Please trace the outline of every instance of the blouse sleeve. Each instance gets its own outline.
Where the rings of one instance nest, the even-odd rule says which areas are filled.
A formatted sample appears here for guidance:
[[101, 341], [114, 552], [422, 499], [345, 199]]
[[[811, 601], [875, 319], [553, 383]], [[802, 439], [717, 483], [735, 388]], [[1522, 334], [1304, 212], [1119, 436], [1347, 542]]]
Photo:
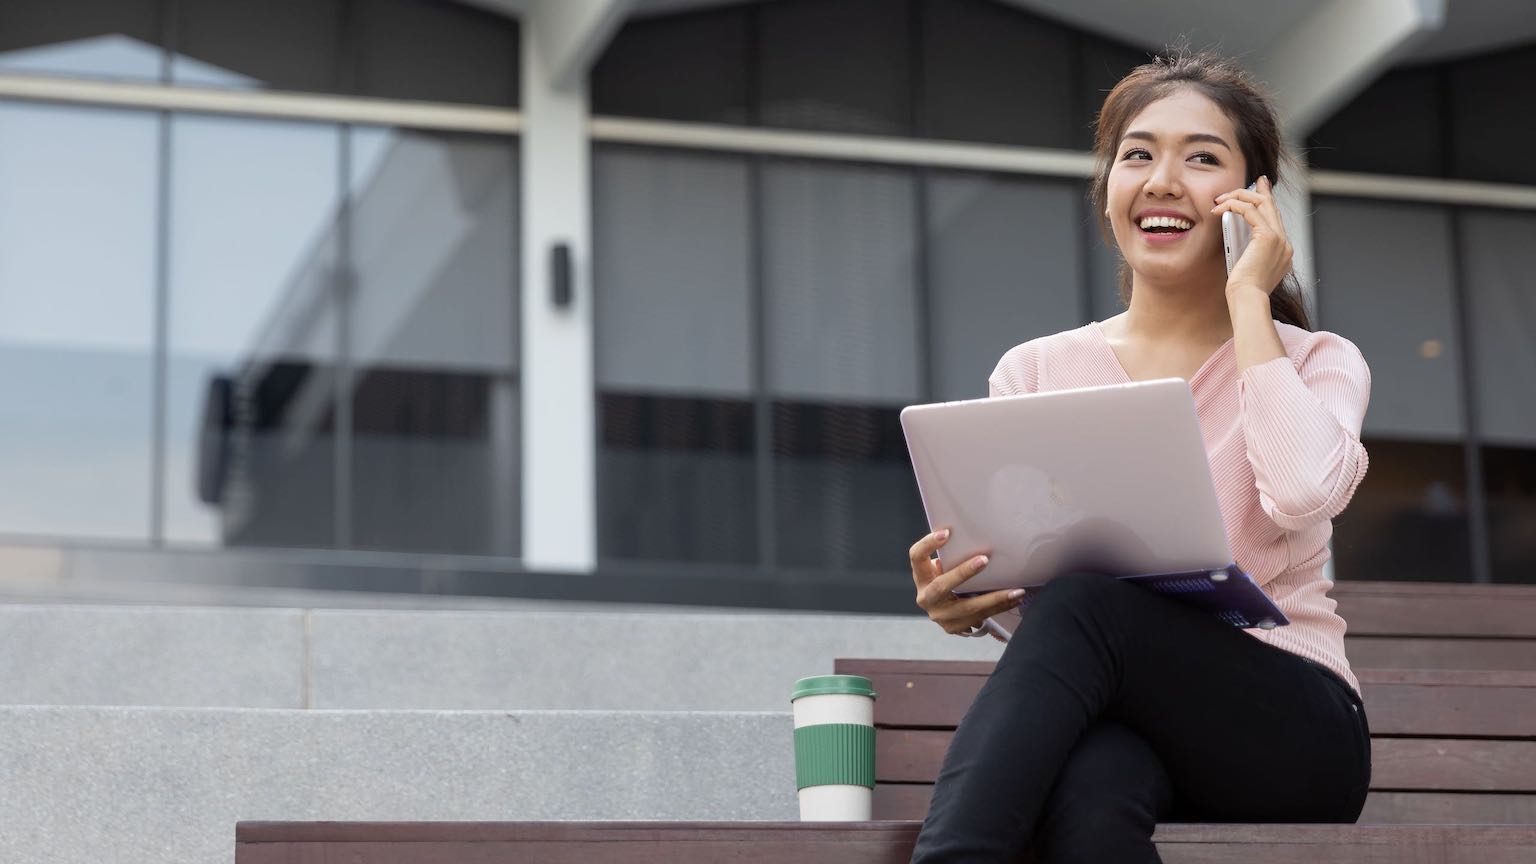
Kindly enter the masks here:
[[1248, 457], [1254, 471], [1262, 509], [1280, 528], [1298, 531], [1333, 518], [1345, 508], [1367, 471], [1368, 458], [1359, 436], [1370, 392], [1369, 368], [1359, 350], [1346, 339], [1321, 331], [1306, 340], [1289, 358], [1278, 358], [1249, 368], [1238, 377], [1239, 399]]
[[1016, 395], [1038, 392], [1038, 345], [1032, 341], [1014, 347], [1003, 355], [988, 379], [989, 397]]

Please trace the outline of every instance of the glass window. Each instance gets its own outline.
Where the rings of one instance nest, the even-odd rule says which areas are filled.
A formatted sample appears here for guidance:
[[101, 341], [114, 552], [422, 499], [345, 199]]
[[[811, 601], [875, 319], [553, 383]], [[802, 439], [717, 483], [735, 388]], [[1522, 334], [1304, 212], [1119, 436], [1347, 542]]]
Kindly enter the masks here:
[[906, 549], [928, 530], [900, 424], [898, 406], [813, 403], [778, 400], [773, 404], [772, 441], [777, 564], [785, 567], [842, 571], [877, 571], [887, 579], [899, 568]]
[[1536, 447], [1536, 244], [1536, 213], [1507, 211], [1465, 211], [1459, 215], [1462, 229], [1460, 238], [1468, 319], [1473, 336], [1471, 347], [1480, 437], [1486, 441], [1520, 447]]
[[1332, 545], [1336, 577], [1342, 580], [1469, 581], [1471, 577], [1470, 537], [1467, 514], [1464, 449], [1460, 443], [1428, 443], [1369, 438], [1363, 440], [1371, 459], [1368, 472], [1346, 511], [1336, 518]]
[[921, 397], [917, 319], [917, 248], [915, 176], [906, 169], [786, 162], [765, 166], [763, 184], [763, 245], [769, 386], [774, 395], [810, 399], [874, 401], [905, 405]]
[[598, 459], [599, 553], [604, 559], [642, 559], [753, 565], [759, 560], [755, 412], [751, 400], [608, 392], [599, 395], [600, 434]]
[[153, 113], [0, 103], [0, 292], [0, 532], [11, 535], [63, 535], [148, 541], [150, 530], [157, 173], [158, 119]]
[[598, 385], [605, 390], [749, 396], [752, 388], [748, 166], [741, 158], [604, 148], [594, 158], [595, 222], [598, 285], [596, 358]]
[[900, 169], [783, 162], [764, 166], [762, 205], [767, 381], [773, 399], [772, 440], [777, 562], [782, 565], [823, 569], [883, 568], [920, 533], [924, 521], [898, 423], [899, 407], [921, 399], [922, 338], [918, 329], [916, 189], [913, 173]]
[[593, 113], [701, 122], [744, 123], [751, 121], [748, 88], [749, 11], [740, 7], [629, 21], [615, 37], [595, 65], [591, 77]]
[[604, 148], [594, 158], [596, 373], [600, 393], [599, 504], [599, 550], [604, 557], [757, 563], [757, 488], [754, 447], [749, 168], [741, 158]]
[[170, 284], [164, 534], [172, 543], [327, 547], [334, 543], [336, 317], [335, 312], [339, 131], [334, 125], [177, 115], [172, 121]]
[[505, 555], [516, 554], [519, 528], [516, 232], [517, 152], [509, 139], [364, 128], [352, 133], [349, 186], [354, 291], [348, 305], [346, 347], [354, 363], [350, 481], [351, 544], [357, 548]]
[[518, 23], [510, 17], [475, 8], [466, 3], [435, 0], [371, 0], [351, 4], [349, 30], [356, 35], [357, 93], [366, 96], [515, 107], [519, 102], [520, 42]]
[[161, 77], [164, 57], [158, 23], [158, 0], [50, 0], [46, 2], [0, 2], [0, 71], [23, 74], [47, 74], [115, 79], [157, 80]]
[[921, 98], [925, 137], [1064, 148], [1072, 148], [1077, 141], [1074, 91], [1061, 84], [1072, 79], [1073, 40], [1069, 30], [993, 0], [928, 0], [921, 6], [922, 56]]
[[876, 0], [777, 0], [760, 6], [760, 65], [757, 76], [761, 123], [767, 126], [869, 134], [909, 134], [912, 130], [911, 32], [907, 4]]
[[1062, 217], [1083, 210], [1079, 183], [976, 174], [947, 173], [929, 176], [926, 212], [932, 298], [927, 328], [937, 399], [948, 400], [986, 396], [988, 376], [1004, 351], [1028, 339], [1079, 326], [1083, 314], [1081, 234], [1076, 219]]
[[1494, 582], [1536, 583], [1536, 447], [1522, 447], [1483, 447], [1482, 459], [1490, 551], [1490, 568]]
[[1536, 235], [1536, 213], [1488, 210], [1462, 212], [1461, 245], [1472, 347], [1480, 438], [1494, 445], [1482, 448], [1483, 478], [1486, 497], [1491, 570], [1496, 582], [1536, 582], [1536, 262], [1530, 239]]
[[1450, 122], [1453, 176], [1468, 179], [1536, 185], [1536, 166], [1529, 157], [1528, 142], [1536, 138], [1536, 115], [1531, 110], [1530, 82], [1536, 81], [1536, 43], [1522, 47], [1450, 64], [1449, 98], [1452, 112]]
[[1315, 198], [1314, 233], [1317, 261], [1319, 326], [1347, 337], [1361, 349], [1372, 370], [1372, 395], [1364, 426], [1365, 435], [1398, 439], [1453, 440], [1465, 435], [1460, 389], [1460, 346], [1456, 331], [1453, 288], [1455, 275], [1449, 210], [1431, 206]]
[[1322, 124], [1308, 139], [1307, 158], [1313, 168], [1321, 169], [1421, 176], [1442, 176], [1446, 169], [1445, 138], [1439, 66], [1391, 71], [1378, 79]]
[[171, 70], [173, 83], [218, 88], [335, 92], [339, 89], [338, 50], [341, 32], [341, 0], [202, 0], [176, 3], [176, 51]]

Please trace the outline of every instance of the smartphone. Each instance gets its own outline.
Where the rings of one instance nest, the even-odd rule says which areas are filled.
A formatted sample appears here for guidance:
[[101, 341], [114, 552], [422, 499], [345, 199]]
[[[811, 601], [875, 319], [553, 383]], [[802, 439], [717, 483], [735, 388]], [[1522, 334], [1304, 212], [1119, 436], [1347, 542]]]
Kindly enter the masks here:
[[[1222, 232], [1227, 272], [1229, 276], [1242, 253], [1251, 240], [1251, 227], [1241, 215], [1230, 211], [1222, 213]], [[1256, 183], [1247, 187], [1249, 191], [1256, 191]]]

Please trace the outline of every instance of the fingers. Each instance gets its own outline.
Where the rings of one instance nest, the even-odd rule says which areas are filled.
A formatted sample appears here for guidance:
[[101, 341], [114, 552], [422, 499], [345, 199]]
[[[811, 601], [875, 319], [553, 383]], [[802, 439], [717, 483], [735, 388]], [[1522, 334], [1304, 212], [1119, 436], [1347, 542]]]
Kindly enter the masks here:
[[909, 548], [909, 557], [916, 586], [920, 589], [932, 581], [938, 573], [938, 566], [932, 555], [946, 543], [949, 537], [949, 529], [945, 528], [932, 532], [919, 540]]
[[1013, 609], [1022, 603], [1026, 593], [1025, 589], [1011, 589], [997, 591], [962, 599], [954, 597], [954, 602], [932, 610], [929, 617], [950, 633], [961, 633], [980, 625], [988, 619]]
[[1026, 589], [1005, 589], [969, 598], [964, 601], [970, 614], [982, 620], [1000, 615], [1017, 607], [1026, 595]]
[[1244, 215], [1256, 228], [1260, 224], [1248, 215], [1258, 215], [1265, 225], [1283, 234], [1283, 223], [1268, 178], [1261, 176], [1257, 182], [1255, 190], [1241, 189], [1224, 193], [1215, 199], [1216, 204], [1211, 211], [1213, 215], [1230, 210]]
[[953, 592], [966, 581], [981, 572], [990, 562], [986, 555], [977, 555], [963, 562], [952, 569], [941, 574], [930, 583], [930, 587], [936, 591]]

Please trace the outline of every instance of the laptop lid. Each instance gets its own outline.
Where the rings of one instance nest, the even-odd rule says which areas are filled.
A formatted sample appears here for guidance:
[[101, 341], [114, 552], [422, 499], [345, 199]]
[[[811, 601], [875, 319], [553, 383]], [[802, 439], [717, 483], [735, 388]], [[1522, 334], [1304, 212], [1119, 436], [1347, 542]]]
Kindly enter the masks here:
[[989, 567], [963, 585], [966, 593], [1039, 585], [1064, 572], [1085, 568], [1117, 576], [1224, 569], [1232, 559], [1190, 391], [1184, 379], [1172, 379], [906, 407], [900, 417], [930, 528], [951, 527], [951, 538], [941, 553], [947, 567], [980, 553], [989, 555]]

